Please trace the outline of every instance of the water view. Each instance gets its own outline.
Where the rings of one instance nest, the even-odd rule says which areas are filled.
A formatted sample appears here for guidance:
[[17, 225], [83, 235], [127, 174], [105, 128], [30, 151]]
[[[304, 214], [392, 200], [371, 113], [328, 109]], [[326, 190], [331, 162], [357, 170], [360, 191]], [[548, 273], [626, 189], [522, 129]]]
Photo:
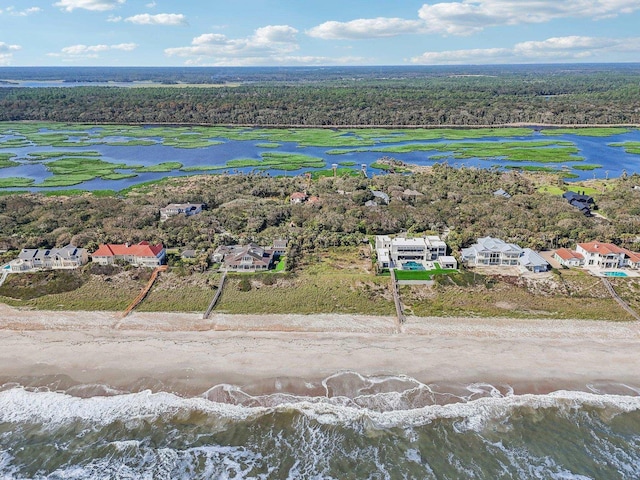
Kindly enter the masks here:
[[120, 190], [134, 185], [167, 177], [209, 173], [256, 173], [268, 175], [301, 175], [307, 171], [317, 175], [350, 175], [360, 175], [363, 167], [367, 175], [410, 171], [408, 164], [423, 167], [442, 162], [458, 167], [494, 168], [557, 173], [569, 181], [616, 177], [640, 172], [640, 130], [628, 128], [547, 129], [521, 128], [460, 130], [446, 129], [266, 129], [210, 127], [103, 126], [8, 122], [0, 125], [0, 188], [38, 191], [73, 187], [86, 190]]

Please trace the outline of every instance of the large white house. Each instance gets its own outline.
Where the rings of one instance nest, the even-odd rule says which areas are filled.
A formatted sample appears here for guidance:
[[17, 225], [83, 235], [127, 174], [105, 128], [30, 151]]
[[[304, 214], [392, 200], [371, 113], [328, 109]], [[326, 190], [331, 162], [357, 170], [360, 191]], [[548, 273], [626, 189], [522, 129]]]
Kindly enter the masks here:
[[379, 268], [401, 268], [407, 262], [429, 262], [438, 261], [442, 268], [449, 268], [453, 269], [457, 268], [457, 262], [455, 258], [446, 256], [447, 247], [446, 243], [437, 236], [429, 236], [414, 238], [394, 237], [386, 236], [376, 236], [375, 241], [375, 245], [378, 261]]
[[478, 238], [477, 243], [468, 248], [462, 249], [461, 253], [462, 261], [470, 265], [481, 266], [518, 266], [520, 257], [525, 253], [523, 249], [517, 245], [511, 243], [507, 243], [500, 239], [489, 237]]
[[17, 258], [9, 263], [9, 270], [12, 272], [22, 272], [40, 269], [75, 269], [87, 263], [88, 261], [88, 254], [85, 248], [78, 248], [72, 245], [68, 245], [61, 248], [43, 249], [23, 249]]
[[583, 267], [612, 268], [640, 268], [640, 254], [612, 244], [594, 241], [586, 243], [578, 243], [575, 251], [584, 257]]

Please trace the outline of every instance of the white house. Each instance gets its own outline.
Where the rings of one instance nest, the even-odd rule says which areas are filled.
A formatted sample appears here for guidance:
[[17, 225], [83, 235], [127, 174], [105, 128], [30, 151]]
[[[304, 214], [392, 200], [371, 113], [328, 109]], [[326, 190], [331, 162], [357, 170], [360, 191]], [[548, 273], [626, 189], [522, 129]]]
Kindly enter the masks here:
[[442, 268], [457, 268], [457, 262], [455, 258], [446, 256], [447, 247], [446, 243], [437, 236], [428, 236], [416, 238], [409, 238], [399, 237], [393, 238], [386, 236], [376, 236], [375, 241], [375, 246], [378, 259], [378, 266], [381, 268], [392, 268], [401, 267], [406, 262], [430, 262], [443, 260], [439, 263], [446, 263], [447, 267]]
[[640, 264], [640, 254], [628, 250], [610, 243], [605, 243], [594, 241], [586, 243], [578, 243], [575, 251], [584, 256], [584, 267], [610, 268], [637, 268]]
[[562, 265], [568, 267], [579, 267], [583, 265], [584, 261], [584, 256], [576, 251], [564, 248], [560, 248], [554, 252], [553, 257]]
[[462, 249], [462, 261], [471, 265], [482, 266], [518, 266], [520, 257], [525, 252], [522, 248], [515, 244], [507, 243], [502, 240], [490, 237], [484, 237], [478, 239], [477, 243], [468, 248]]
[[88, 254], [85, 248], [78, 248], [72, 245], [68, 245], [62, 248], [44, 249], [23, 249], [17, 258], [9, 263], [9, 270], [12, 272], [22, 272], [37, 269], [76, 269], [88, 262]]

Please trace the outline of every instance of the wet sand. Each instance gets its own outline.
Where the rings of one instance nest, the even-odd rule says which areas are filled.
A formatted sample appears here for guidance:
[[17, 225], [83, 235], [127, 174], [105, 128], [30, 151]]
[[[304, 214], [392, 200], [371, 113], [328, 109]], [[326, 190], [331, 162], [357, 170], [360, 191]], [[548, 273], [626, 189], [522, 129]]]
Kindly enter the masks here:
[[63, 312], [23, 311], [0, 305], [0, 384], [16, 381], [20, 384], [65, 386], [74, 382], [104, 384], [130, 391], [148, 388], [190, 394], [201, 393], [218, 383], [255, 384], [278, 377], [319, 380], [339, 371], [350, 370], [365, 374], [405, 374], [426, 383], [466, 384], [476, 382], [513, 385], [519, 392], [545, 393], [557, 389], [584, 389], [587, 384], [640, 384], [640, 325], [636, 323], [538, 319], [526, 320], [491, 318], [409, 318], [398, 333], [394, 318], [356, 315], [215, 315], [204, 321], [199, 314], [165, 313], [135, 313], [123, 320], [111, 312]]

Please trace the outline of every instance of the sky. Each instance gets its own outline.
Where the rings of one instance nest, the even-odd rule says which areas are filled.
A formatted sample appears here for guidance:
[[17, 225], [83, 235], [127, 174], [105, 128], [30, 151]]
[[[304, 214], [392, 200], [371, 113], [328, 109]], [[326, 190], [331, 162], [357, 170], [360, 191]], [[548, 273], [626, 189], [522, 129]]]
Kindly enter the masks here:
[[0, 65], [25, 66], [294, 66], [317, 65], [427, 65], [640, 62], [640, 0], [228, 0], [0, 0]]

